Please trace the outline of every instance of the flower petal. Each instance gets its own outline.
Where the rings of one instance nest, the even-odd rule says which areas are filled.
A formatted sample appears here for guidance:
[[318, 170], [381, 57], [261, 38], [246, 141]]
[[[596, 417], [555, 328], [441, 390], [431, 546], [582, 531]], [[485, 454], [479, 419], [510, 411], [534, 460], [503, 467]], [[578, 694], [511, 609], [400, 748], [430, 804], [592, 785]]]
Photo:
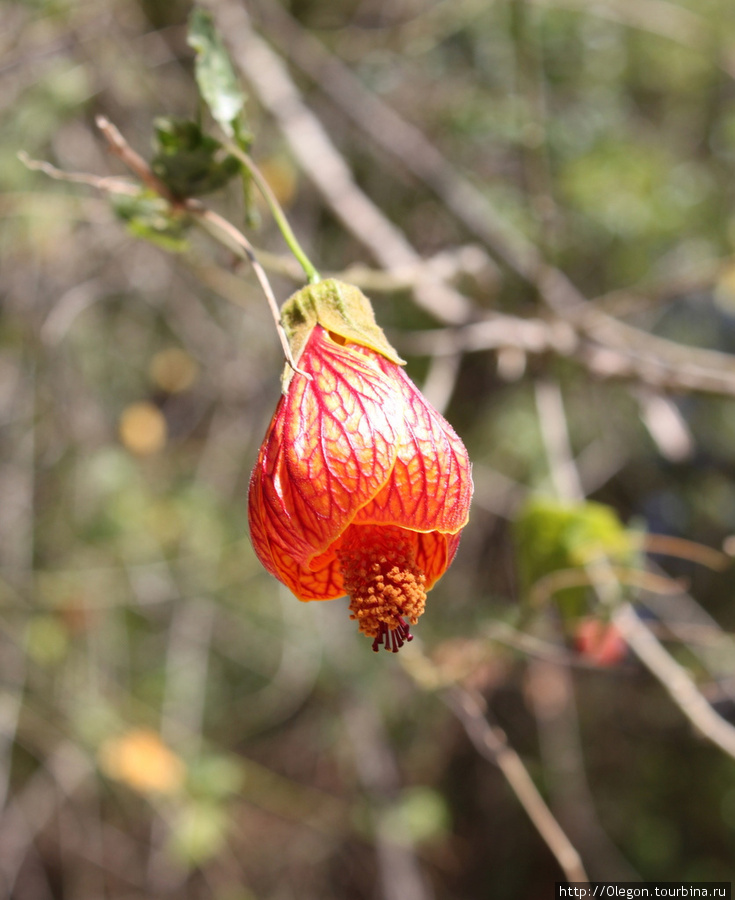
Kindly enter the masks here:
[[459, 535], [446, 535], [436, 532], [416, 533], [416, 563], [424, 573], [426, 581], [426, 591], [430, 590], [436, 582], [442, 577], [452, 560], [459, 541]]
[[333, 341], [321, 326], [316, 326], [299, 361], [299, 367], [312, 376], [311, 380], [295, 374], [286, 396], [280, 402], [256, 464], [250, 486], [250, 526], [254, 545], [267, 569], [281, 577], [275, 554], [286, 555], [303, 565], [330, 546], [351, 522], [359, 508], [376, 495], [387, 481], [397, 458], [397, 431], [402, 415], [402, 399], [378, 362], [383, 358], [373, 352], [355, 353], [354, 345], [342, 346]]
[[419, 531], [437, 531], [449, 534], [458, 533], [467, 523], [472, 492], [470, 465], [465, 447], [448, 422], [430, 405], [400, 368], [381, 358], [379, 362], [387, 377], [392, 379], [396, 392], [403, 399], [402, 428], [398, 435], [397, 458], [391, 477], [380, 493], [358, 513], [355, 522], [393, 524]]
[[300, 601], [331, 600], [345, 595], [340, 566], [333, 549], [322, 555], [309, 566], [301, 565], [275, 544], [271, 549], [277, 569], [277, 576], [293, 593]]

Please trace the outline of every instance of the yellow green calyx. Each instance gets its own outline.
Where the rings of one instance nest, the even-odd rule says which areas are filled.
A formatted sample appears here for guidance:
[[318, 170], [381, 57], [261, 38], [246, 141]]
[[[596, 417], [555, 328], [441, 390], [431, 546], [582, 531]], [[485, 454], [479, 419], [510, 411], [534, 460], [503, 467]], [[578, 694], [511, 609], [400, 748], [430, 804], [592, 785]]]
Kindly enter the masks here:
[[[300, 289], [286, 301], [281, 310], [281, 321], [287, 336], [293, 357], [297, 364], [312, 331], [317, 324], [348, 341], [371, 348], [398, 365], [406, 364], [387, 340], [383, 331], [377, 324], [370, 301], [357, 287], [332, 279], [328, 279]], [[285, 394], [294, 371], [287, 366], [283, 378], [283, 389]]]

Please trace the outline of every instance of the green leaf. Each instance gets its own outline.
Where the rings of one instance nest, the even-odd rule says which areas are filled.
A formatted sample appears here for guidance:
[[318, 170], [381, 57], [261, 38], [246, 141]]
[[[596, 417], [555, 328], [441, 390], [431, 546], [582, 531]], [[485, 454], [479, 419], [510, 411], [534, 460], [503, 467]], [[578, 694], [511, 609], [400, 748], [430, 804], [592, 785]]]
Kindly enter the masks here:
[[130, 233], [139, 238], [145, 239], [172, 252], [182, 252], [188, 249], [188, 243], [184, 234], [190, 222], [187, 217], [172, 211], [170, 204], [162, 198], [147, 191], [142, 191], [135, 195], [115, 195], [112, 200], [113, 208], [118, 216], [125, 224]]
[[[543, 577], [557, 571], [580, 568], [604, 559], [615, 565], [632, 566], [636, 560], [635, 542], [613, 509], [605, 505], [591, 501], [567, 503], [549, 497], [534, 497], [524, 505], [515, 523], [514, 529], [519, 572], [525, 595]], [[587, 588], [575, 588], [562, 589], [555, 595], [564, 614], [574, 618], [586, 612]]]
[[[308, 286], [294, 293], [284, 304], [281, 310], [281, 318], [293, 356], [297, 363], [313, 329], [317, 324], [348, 341], [369, 347], [398, 365], [406, 365], [390, 344], [381, 328], [377, 325], [370, 301], [357, 287], [334, 279], [328, 279]], [[293, 372], [288, 365], [284, 371], [283, 390], [286, 391]]]
[[209, 193], [222, 187], [241, 170], [241, 164], [236, 158], [226, 153], [220, 142], [204, 133], [197, 122], [168, 117], [155, 120], [155, 154], [151, 166], [153, 171], [177, 197], [189, 197]]
[[188, 44], [196, 51], [195, 75], [201, 95], [207, 104], [213, 117], [229, 137], [234, 137], [236, 129], [234, 123], [242, 111], [245, 103], [245, 96], [241, 89], [233, 67], [223, 43], [215, 28], [211, 15], [195, 7], [190, 17], [189, 22]]

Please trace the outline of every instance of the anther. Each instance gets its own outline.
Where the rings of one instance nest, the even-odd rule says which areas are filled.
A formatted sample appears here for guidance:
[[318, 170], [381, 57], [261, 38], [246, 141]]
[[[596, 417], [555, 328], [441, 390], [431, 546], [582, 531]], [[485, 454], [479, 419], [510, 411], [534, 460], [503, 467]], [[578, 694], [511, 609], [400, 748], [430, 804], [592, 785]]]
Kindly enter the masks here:
[[341, 546], [337, 551], [345, 589], [351, 596], [350, 610], [352, 618], [357, 620], [361, 632], [373, 639], [372, 648], [376, 653], [382, 645], [388, 652], [397, 652], [407, 642], [413, 639], [409, 624], [415, 624], [423, 611], [426, 599], [424, 573], [415, 563], [415, 538], [412, 532], [393, 526], [364, 525], [351, 527], [345, 535]]

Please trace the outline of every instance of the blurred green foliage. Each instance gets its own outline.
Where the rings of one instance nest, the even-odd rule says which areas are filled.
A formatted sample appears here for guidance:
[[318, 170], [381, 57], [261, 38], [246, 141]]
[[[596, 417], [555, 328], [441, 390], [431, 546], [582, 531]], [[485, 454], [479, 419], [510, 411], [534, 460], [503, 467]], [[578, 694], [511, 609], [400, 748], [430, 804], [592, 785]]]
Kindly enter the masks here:
[[[349, 621], [345, 601], [301, 605], [261, 569], [248, 542], [245, 503], [249, 473], [278, 398], [282, 358], [270, 313], [250, 272], [152, 193], [109, 199], [81, 184], [57, 182], [20, 164], [18, 150], [70, 172], [121, 175], [92, 122], [107, 115], [176, 195], [200, 195], [269, 254], [283, 253], [283, 240], [267, 214], [255, 230], [247, 178], [244, 195], [218, 129], [254, 154], [315, 264], [324, 272], [373, 261], [297, 167], [281, 132], [231, 67], [210, 17], [185, 1], [113, 0], [85, 3], [8, 0], [0, 36], [0, 499], [0, 893], [12, 900], [245, 900], [292, 897], [349, 900], [387, 894], [386, 848], [407, 853], [426, 879], [425, 897], [530, 898], [548, 895], [561, 872], [498, 772], [478, 755], [438, 695], [418, 688], [395, 657], [375, 657]], [[412, 0], [392, 5], [370, 0], [260, 0], [246, 5], [367, 193], [424, 258], [478, 241], [430, 190], [374, 146], [365, 110], [351, 120], [288, 49], [302, 30], [342, 60], [366, 87], [422, 132], [502, 219], [536, 244], [603, 310], [646, 332], [688, 345], [735, 354], [732, 245], [735, 234], [735, 8], [729, 0], [587, 4], [547, 0]], [[592, 378], [576, 360], [504, 347], [428, 359], [412, 353], [415, 335], [440, 326], [404, 289], [381, 294], [366, 288], [389, 338], [471, 448], [476, 486], [474, 510], [454, 565], [432, 592], [416, 635], [439, 672], [461, 672], [467, 686], [480, 691], [596, 878], [734, 880], [735, 767], [697, 736], [657, 683], [633, 659], [612, 670], [585, 666], [561, 636], [577, 716], [553, 712], [559, 678], [537, 676], [546, 656], [485, 637], [498, 621], [545, 634], [554, 612], [601, 614], [586, 588], [562, 590], [541, 610], [520, 607], [540, 578], [587, 564], [598, 553], [623, 566], [642, 565], [627, 525], [719, 547], [735, 533], [735, 434], [732, 399], [690, 392], [667, 407], [690, 442], [678, 455], [646, 417], [650, 397], [637, 383]], [[686, 559], [655, 559], [689, 586], [688, 645], [670, 644], [723, 716], [733, 719], [731, 646], [711, 623], [733, 632], [732, 571], [710, 572]], [[588, 501], [574, 505], [554, 500], [535, 386], [541, 376], [561, 386], [571, 446]], [[457, 279], [477, 318], [497, 310], [519, 317], [548, 317], [533, 290], [488, 261]], [[273, 286], [282, 300], [298, 286], [273, 266]], [[292, 14], [294, 33], [277, 17]]]
[[[602, 504], [589, 501], [570, 503], [539, 495], [529, 499], [518, 513], [514, 523], [515, 543], [518, 554], [518, 571], [521, 585], [527, 600], [529, 591], [542, 579], [552, 574], [572, 570], [585, 570], [601, 563], [612, 566], [630, 566], [637, 562], [633, 539], [613, 509]], [[597, 604], [587, 596], [594, 591], [590, 588], [569, 588], [558, 591], [555, 597], [564, 613], [570, 618], [580, 616]]]
[[[138, 195], [119, 194], [113, 198], [113, 208], [133, 236], [148, 240], [166, 250], [174, 252], [181, 252], [189, 248], [185, 234], [188, 223], [185, 215], [171, 211], [170, 204], [158, 196], [142, 190]], [[191, 171], [182, 176], [159, 163], [158, 169], [164, 171], [166, 182], [171, 182], [172, 189], [185, 183], [190, 184], [192, 180]], [[208, 172], [206, 178], [210, 177]]]

